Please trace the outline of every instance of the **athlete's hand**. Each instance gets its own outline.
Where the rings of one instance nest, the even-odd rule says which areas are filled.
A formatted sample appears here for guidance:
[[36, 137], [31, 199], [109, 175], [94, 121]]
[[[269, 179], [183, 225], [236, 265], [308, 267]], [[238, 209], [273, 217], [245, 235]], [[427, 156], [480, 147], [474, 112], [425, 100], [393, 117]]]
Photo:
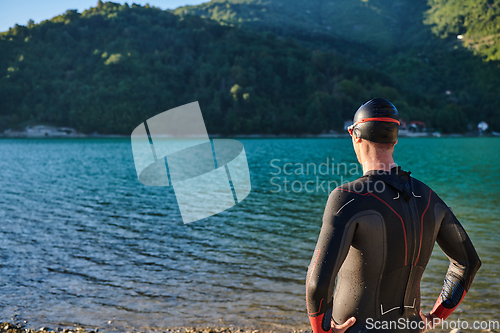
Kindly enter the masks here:
[[421, 309], [420, 311], [420, 316], [422, 320], [425, 324], [425, 329], [422, 330], [422, 332], [432, 329], [436, 326], [440, 324], [441, 320], [436, 316], [431, 314], [426, 315], [422, 313]]
[[333, 321], [333, 317], [332, 319], [331, 324], [332, 329], [332, 333], [343, 333], [350, 327], [355, 323], [356, 319], [355, 317], [352, 317], [348, 319], [344, 324], [338, 325]]

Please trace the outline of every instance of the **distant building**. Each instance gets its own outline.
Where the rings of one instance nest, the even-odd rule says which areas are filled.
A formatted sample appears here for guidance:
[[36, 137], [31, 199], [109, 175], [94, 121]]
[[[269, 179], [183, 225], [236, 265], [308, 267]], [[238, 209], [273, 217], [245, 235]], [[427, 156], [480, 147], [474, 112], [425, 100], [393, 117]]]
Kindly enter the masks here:
[[69, 128], [65, 127], [57, 128], [49, 126], [42, 125], [38, 125], [32, 127], [28, 126], [24, 129], [27, 136], [32, 137], [51, 137], [55, 136], [59, 137], [64, 136], [70, 136], [76, 134], [76, 132], [73, 128]]
[[487, 130], [489, 126], [486, 122], [482, 121], [477, 125], [477, 129], [481, 132], [485, 131]]
[[417, 132], [425, 132], [427, 129], [426, 123], [422, 121], [414, 120], [415, 121], [411, 121], [407, 128], [408, 130], [409, 131], [414, 133]]
[[54, 132], [54, 128], [49, 126], [37, 125], [38, 126], [29, 127], [29, 126], [25, 128], [25, 131], [28, 136], [52, 136], [53, 132]]

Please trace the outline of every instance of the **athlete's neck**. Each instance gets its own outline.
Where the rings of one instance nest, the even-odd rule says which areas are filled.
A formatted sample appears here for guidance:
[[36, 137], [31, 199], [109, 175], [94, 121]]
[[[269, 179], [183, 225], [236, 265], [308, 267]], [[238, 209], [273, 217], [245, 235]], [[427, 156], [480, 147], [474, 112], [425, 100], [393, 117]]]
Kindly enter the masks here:
[[368, 141], [364, 140], [360, 142], [356, 150], [357, 157], [362, 166], [364, 175], [367, 171], [373, 170], [390, 171], [392, 168], [397, 166], [393, 158], [393, 149], [380, 149], [371, 144]]

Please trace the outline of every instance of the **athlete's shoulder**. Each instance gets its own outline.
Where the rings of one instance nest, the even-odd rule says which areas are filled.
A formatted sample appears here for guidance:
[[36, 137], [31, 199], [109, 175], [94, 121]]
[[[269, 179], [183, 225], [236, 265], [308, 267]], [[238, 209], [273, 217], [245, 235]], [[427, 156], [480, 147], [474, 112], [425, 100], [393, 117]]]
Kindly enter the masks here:
[[449, 210], [449, 208], [442, 198], [429, 186], [425, 183], [416, 178], [412, 177], [411, 179], [413, 196], [424, 199], [427, 203], [427, 207], [440, 207], [445, 210]]
[[363, 176], [353, 181], [345, 183], [337, 187], [333, 192], [337, 191], [349, 193], [358, 195], [364, 193], [366, 187], [366, 183], [370, 181], [369, 177]]
[[360, 195], [365, 195], [366, 191], [366, 185], [367, 177], [362, 177], [355, 180], [341, 185], [336, 188], [330, 193], [328, 201], [329, 204], [343, 205], [345, 203]]
[[425, 183], [417, 178], [411, 177], [412, 186], [413, 192], [417, 195], [428, 194], [437, 198], [439, 198], [435, 192]]
[[362, 177], [351, 182], [343, 184], [334, 189], [330, 194], [325, 208], [325, 212], [323, 218], [324, 221], [335, 221], [335, 223], [347, 223], [355, 216], [361, 216], [364, 211], [369, 211], [368, 207], [374, 207], [368, 204], [372, 199], [370, 195], [370, 191], [366, 191], [367, 183], [367, 177]]

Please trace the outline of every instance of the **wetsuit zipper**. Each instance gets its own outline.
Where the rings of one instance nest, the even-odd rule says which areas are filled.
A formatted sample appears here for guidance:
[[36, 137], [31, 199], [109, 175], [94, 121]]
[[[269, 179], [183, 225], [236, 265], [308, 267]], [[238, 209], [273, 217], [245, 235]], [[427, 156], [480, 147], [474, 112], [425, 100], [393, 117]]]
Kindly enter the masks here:
[[417, 258], [420, 246], [419, 236], [419, 232], [418, 231], [420, 227], [420, 225], [418, 215], [418, 209], [416, 203], [416, 199], [415, 195], [413, 191], [413, 181], [410, 177], [411, 185], [412, 185], [410, 189], [413, 196], [411, 200], [409, 201], [412, 217], [412, 224], [414, 227], [414, 248], [413, 257], [411, 263], [412, 268], [414, 266], [414, 262]]
[[[412, 185], [411, 187], [408, 182], [404, 184], [413, 196], [410, 199], [404, 206], [405, 214], [408, 219], [409, 224], [408, 228], [413, 235], [413, 249], [410, 262], [409, 261], [408, 274], [406, 280], [405, 292], [404, 292], [401, 309], [401, 315], [405, 314], [404, 313], [405, 307], [405, 301], [407, 298], [409, 280], [412, 274], [413, 265], [417, 255], [419, 245], [418, 228], [418, 211], [415, 200], [416, 200], [415, 196], [413, 192]], [[409, 211], [407, 210], [409, 206]]]
[[[408, 247], [411, 243], [407, 243], [407, 256], [405, 259], [407, 266], [404, 268], [407, 273], [405, 284], [405, 288], [402, 296], [401, 303], [399, 311], [402, 316], [404, 313], [404, 307], [405, 303], [406, 295], [408, 288], [409, 279], [411, 272], [411, 262], [410, 260], [412, 256], [409, 251]], [[406, 201], [402, 204], [405, 216], [405, 227], [407, 231], [407, 235], [411, 235], [414, 234], [412, 219], [411, 212], [409, 211], [410, 203]], [[409, 189], [407, 182], [405, 185]], [[414, 200], [410, 197], [410, 201]]]
[[[410, 205], [408, 201], [403, 203], [403, 208], [405, 216], [405, 226], [407, 233], [407, 235], [411, 235], [414, 234], [413, 228], [412, 217], [410, 211], [408, 211], [412, 208], [409, 209]], [[407, 256], [404, 261], [408, 264], [409, 263], [411, 258], [410, 251], [408, 248], [411, 243], [407, 241]], [[411, 198], [410, 201], [412, 200]]]

